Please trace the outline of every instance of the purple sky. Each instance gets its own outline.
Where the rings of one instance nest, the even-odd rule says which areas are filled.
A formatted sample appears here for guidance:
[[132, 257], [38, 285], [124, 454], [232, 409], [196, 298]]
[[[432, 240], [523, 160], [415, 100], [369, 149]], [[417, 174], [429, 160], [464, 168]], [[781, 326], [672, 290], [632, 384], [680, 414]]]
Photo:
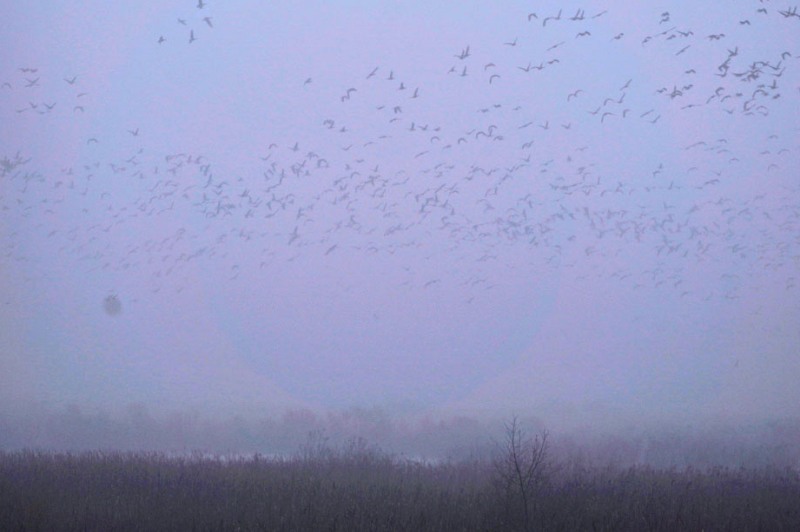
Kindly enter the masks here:
[[[209, 413], [250, 415], [301, 406], [320, 410], [362, 406], [406, 414], [502, 415], [534, 411], [553, 425], [645, 419], [766, 419], [797, 414], [800, 377], [800, 18], [779, 4], [750, 1], [721, 9], [718, 2], [538, 3], [534, 14], [527, 2], [458, 2], [224, 2], [162, 2], [51, 2], [49, 8], [7, 1], [0, 41], [0, 303], [0, 405], [18, 411], [34, 405], [58, 408], [71, 404], [113, 411], [138, 402], [160, 413], [193, 407]], [[118, 316], [104, 312], [104, 299], [114, 294], [123, 306]]]

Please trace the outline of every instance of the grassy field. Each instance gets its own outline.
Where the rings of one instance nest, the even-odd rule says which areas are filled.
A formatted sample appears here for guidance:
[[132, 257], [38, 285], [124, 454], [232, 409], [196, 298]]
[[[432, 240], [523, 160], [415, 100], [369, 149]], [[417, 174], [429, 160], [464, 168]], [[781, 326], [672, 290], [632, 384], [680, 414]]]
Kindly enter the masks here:
[[786, 469], [674, 469], [589, 467], [574, 463], [561, 464], [547, 461], [530, 483], [516, 483], [507, 475], [508, 457], [455, 461], [433, 464], [397, 459], [362, 445], [351, 445], [342, 449], [310, 448], [292, 458], [180, 456], [151, 453], [84, 452], [77, 454], [24, 451], [0, 454], [0, 530], [527, 530], [800, 530], [800, 473]]

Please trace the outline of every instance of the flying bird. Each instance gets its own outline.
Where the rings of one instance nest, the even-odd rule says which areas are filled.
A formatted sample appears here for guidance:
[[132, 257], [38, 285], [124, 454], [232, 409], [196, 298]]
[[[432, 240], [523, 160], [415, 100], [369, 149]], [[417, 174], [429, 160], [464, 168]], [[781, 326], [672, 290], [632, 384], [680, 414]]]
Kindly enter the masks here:
[[350, 99], [351, 98], [351, 94], [352, 92], [356, 92], [358, 90], [355, 88], [349, 88], [344, 95], [340, 98], [341, 102], [345, 102], [345, 101]]
[[553, 17], [546, 17], [543, 21], [543, 27], [546, 26], [547, 22], [551, 20], [561, 20], [562, 10], [560, 9], [557, 16]]

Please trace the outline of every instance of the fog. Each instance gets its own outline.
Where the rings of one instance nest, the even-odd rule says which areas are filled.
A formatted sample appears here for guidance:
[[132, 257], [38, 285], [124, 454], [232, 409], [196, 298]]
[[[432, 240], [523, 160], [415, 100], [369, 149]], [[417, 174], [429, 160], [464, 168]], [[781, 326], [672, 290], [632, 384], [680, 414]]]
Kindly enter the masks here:
[[567, 3], [479, 2], [226, 2], [185, 0], [153, 3], [92, 1], [5, 5], [0, 58], [0, 412], [3, 447], [289, 449], [316, 429], [335, 439], [354, 434], [401, 452], [442, 454], [490, 440], [510, 415], [520, 415], [530, 427], [590, 438], [663, 433], [702, 439], [736, 432], [745, 441], [790, 442], [796, 430], [800, 375], [800, 16], [795, 8], [752, 0], [720, 7], [718, 2]]

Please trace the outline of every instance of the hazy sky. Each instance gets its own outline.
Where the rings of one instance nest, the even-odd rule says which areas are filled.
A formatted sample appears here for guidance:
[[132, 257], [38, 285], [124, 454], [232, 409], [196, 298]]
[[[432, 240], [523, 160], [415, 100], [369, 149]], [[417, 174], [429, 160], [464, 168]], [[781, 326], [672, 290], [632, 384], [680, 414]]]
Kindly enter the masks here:
[[[0, 84], [0, 403], [7, 409], [75, 404], [109, 411], [138, 402], [160, 412], [194, 407], [207, 412], [253, 414], [300, 406], [325, 410], [367, 405], [402, 413], [456, 412], [474, 415], [536, 412], [551, 423], [621, 419], [771, 418], [797, 414], [800, 388], [800, 16], [782, 4], [768, 1], [708, 2], [196, 2], [95, 1], [2, 2]], [[122, 312], [106, 312], [107, 297], [117, 297]]]

